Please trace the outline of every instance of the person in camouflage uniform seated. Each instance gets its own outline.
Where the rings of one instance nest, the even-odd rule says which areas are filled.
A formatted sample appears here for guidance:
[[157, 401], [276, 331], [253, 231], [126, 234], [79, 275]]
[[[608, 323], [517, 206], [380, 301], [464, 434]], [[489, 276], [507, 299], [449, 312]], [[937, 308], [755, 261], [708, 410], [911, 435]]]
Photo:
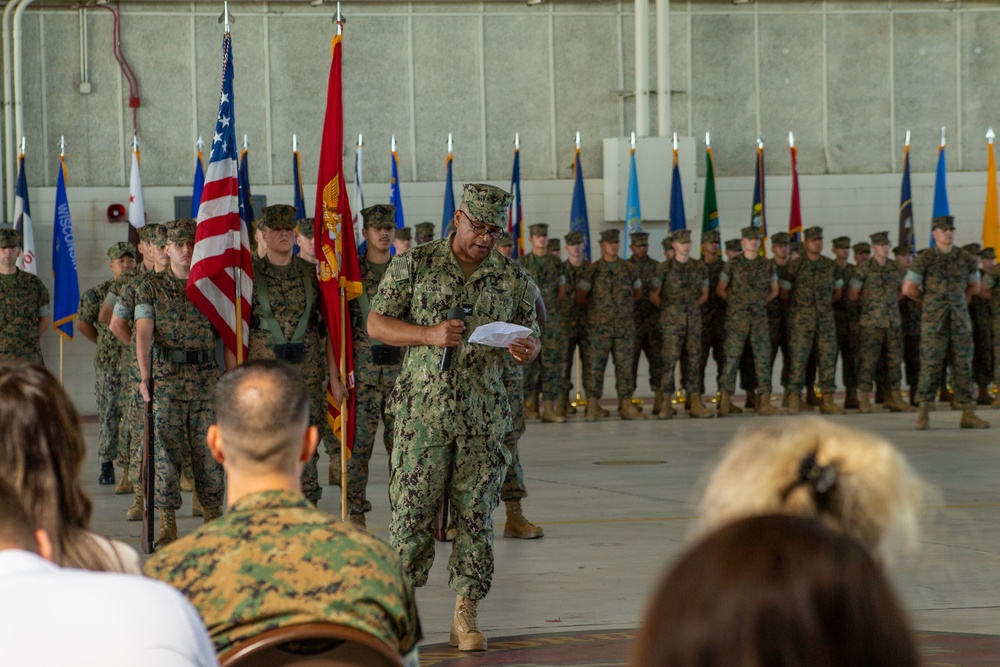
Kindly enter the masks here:
[[419, 666], [417, 643], [422, 637], [413, 591], [395, 553], [379, 539], [316, 509], [299, 489], [304, 461], [312, 459], [319, 433], [310, 423], [311, 392], [301, 379], [301, 373], [279, 360], [251, 361], [226, 373], [215, 389], [216, 423], [208, 429], [208, 448], [223, 465], [228, 479], [229, 506], [226, 515], [155, 553], [144, 566], [145, 575], [168, 583], [184, 594], [200, 614], [220, 655], [236, 644], [268, 630], [305, 623], [340, 623], [378, 638], [400, 654], [408, 667]]
[[940, 216], [932, 219], [932, 234], [936, 244], [914, 260], [903, 282], [903, 292], [921, 308], [920, 354], [921, 366], [918, 390], [918, 413], [916, 424], [918, 431], [929, 428], [929, 408], [938, 387], [946, 358], [950, 356], [953, 378], [955, 402], [962, 408], [960, 427], [965, 428], [988, 428], [990, 424], [975, 415], [971, 397], [973, 341], [966, 298], [979, 291], [980, 274], [977, 260], [964, 250], [954, 247], [954, 217]]
[[[372, 303], [368, 321], [368, 334], [387, 344], [408, 348], [387, 409], [395, 413], [394, 444], [391, 460], [390, 493], [391, 508], [390, 540], [402, 557], [404, 569], [414, 586], [425, 585], [434, 557], [434, 526], [443, 493], [448, 495], [457, 530], [449, 564], [449, 585], [458, 595], [448, 642], [462, 651], [486, 650], [487, 639], [478, 626], [477, 603], [489, 593], [493, 574], [493, 513], [510, 456], [503, 444], [504, 435], [512, 430], [511, 411], [502, 375], [505, 354], [524, 367], [540, 353], [535, 307], [537, 288], [524, 268], [493, 251], [494, 241], [502, 237], [511, 196], [500, 188], [483, 184], [467, 184], [454, 219], [455, 231], [449, 237], [420, 246], [394, 258]], [[478, 327], [497, 320], [526, 327], [531, 333], [516, 339], [504, 349], [469, 343], [468, 336]], [[465, 315], [464, 320], [447, 317], [458, 306]]]
[[902, 323], [898, 304], [902, 295], [901, 286], [905, 274], [902, 269], [889, 259], [889, 232], [881, 232], [870, 235], [873, 257], [857, 268], [851, 280], [848, 291], [848, 299], [861, 302], [861, 342], [859, 371], [860, 413], [872, 413], [872, 406], [870, 398], [879, 359], [884, 359], [886, 370], [885, 382], [888, 395], [883, 402], [884, 406], [894, 412], [910, 412], [913, 408], [902, 400], [900, 391], [902, 356]]
[[21, 360], [43, 365], [39, 338], [52, 322], [52, 310], [48, 290], [37, 276], [19, 269], [16, 263], [21, 253], [21, 236], [16, 230], [9, 228], [0, 228], [0, 305], [2, 312], [0, 319], [0, 360]]
[[634, 356], [632, 361], [633, 395], [636, 388], [638, 369], [641, 354], [646, 355], [648, 365], [650, 389], [654, 394], [652, 415], [660, 415], [665, 405], [669, 403], [665, 398], [661, 383], [664, 371], [662, 354], [663, 342], [661, 333], [660, 310], [650, 299], [653, 278], [659, 264], [648, 255], [648, 232], [635, 232], [630, 235], [630, 248], [632, 255], [627, 261], [634, 266], [642, 282], [642, 298], [635, 306], [634, 313], [636, 333]]
[[123, 273], [135, 267], [137, 250], [130, 243], [120, 242], [111, 246], [107, 253], [110, 260], [109, 267], [112, 272], [112, 278], [89, 290], [82, 295], [79, 303], [77, 323], [81, 334], [97, 346], [94, 360], [96, 380], [95, 393], [97, 399], [99, 430], [99, 441], [98, 458], [100, 465], [99, 485], [115, 484], [114, 462], [118, 458], [118, 434], [121, 417], [119, 406], [121, 379], [119, 368], [122, 354], [126, 349], [111, 331], [107, 324], [99, 322], [100, 308], [113, 283], [119, 279]]

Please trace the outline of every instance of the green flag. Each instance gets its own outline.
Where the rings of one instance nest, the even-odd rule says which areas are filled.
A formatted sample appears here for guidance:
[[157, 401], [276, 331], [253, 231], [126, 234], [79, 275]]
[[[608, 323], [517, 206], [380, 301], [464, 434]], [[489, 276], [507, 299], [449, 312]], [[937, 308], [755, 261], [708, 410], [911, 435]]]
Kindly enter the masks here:
[[711, 147], [706, 147], [706, 178], [705, 195], [703, 211], [702, 233], [712, 230], [717, 229], [719, 225], [718, 218], [718, 208], [716, 194], [714, 175], [714, 165]]

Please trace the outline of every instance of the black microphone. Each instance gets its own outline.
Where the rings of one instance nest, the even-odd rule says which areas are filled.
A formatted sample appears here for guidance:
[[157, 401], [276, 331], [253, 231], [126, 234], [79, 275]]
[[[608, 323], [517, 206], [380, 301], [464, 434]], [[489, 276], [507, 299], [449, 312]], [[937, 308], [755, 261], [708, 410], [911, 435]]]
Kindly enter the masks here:
[[[445, 348], [439, 366], [439, 370], [446, 371], [451, 369], [452, 361], [456, 347]], [[458, 305], [449, 310], [446, 317], [447, 320], [460, 320], [464, 322], [465, 313], [462, 306]]]

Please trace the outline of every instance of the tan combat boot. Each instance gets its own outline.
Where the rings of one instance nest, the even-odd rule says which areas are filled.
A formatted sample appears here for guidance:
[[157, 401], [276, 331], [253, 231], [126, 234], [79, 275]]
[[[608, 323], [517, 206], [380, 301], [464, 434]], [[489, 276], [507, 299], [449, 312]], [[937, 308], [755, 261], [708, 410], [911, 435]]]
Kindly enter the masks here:
[[976, 401], [976, 404], [981, 405], [991, 405], [993, 400], [989, 390], [989, 386], [981, 383], [978, 388], [978, 393]]
[[193, 491], [194, 485], [192, 478], [186, 475], [182, 475], [180, 481], [180, 490], [183, 492], [189, 492]]
[[478, 602], [459, 596], [456, 601], [455, 613], [451, 627], [449, 641], [450, 646], [454, 647], [461, 651], [485, 651], [487, 647], [487, 639], [478, 626], [477, 614]]
[[725, 417], [731, 414], [739, 414], [738, 409], [732, 404], [730, 392], [721, 390], [718, 405], [717, 413], [719, 417]]
[[177, 540], [178, 535], [176, 521], [176, 513], [174, 509], [159, 509], [160, 523], [160, 529], [158, 538], [155, 544], [155, 548], [159, 548]]
[[714, 414], [703, 404], [700, 393], [692, 393], [688, 396], [690, 401], [689, 416], [692, 418], [711, 418]]
[[758, 404], [757, 395], [754, 390], [747, 390], [745, 400], [745, 408], [749, 410], [755, 410]]
[[137, 486], [134, 490], [134, 501], [131, 507], [127, 510], [126, 519], [128, 521], [139, 521], [142, 519], [143, 511], [143, 500], [139, 489]]
[[597, 407], [598, 415], [601, 418], [606, 418], [610, 416], [610, 411], [603, 409], [598, 403]]
[[858, 409], [860, 414], [871, 414], [873, 410], [870, 398], [870, 392], [861, 392], [859, 396], [859, 404]]
[[554, 406], [554, 413], [564, 418], [568, 414], [567, 407], [567, 400], [565, 395], [560, 395], [557, 399]]
[[771, 404], [770, 393], [759, 394], [757, 400], [757, 405], [755, 409], [756, 413], [763, 416], [776, 416], [780, 415], [780, 411]]
[[802, 408], [802, 403], [800, 394], [796, 392], [785, 392], [784, 402], [787, 408], [787, 415], [795, 415], [799, 414]]
[[882, 405], [892, 412], [910, 412], [915, 411], [913, 407], [902, 399], [899, 389], [890, 391], [888, 396]]
[[806, 388], [806, 397], [805, 402], [809, 405], [818, 407], [822, 405], [822, 401], [820, 397], [816, 394], [814, 385], [811, 385]]
[[601, 411], [596, 398], [588, 398], [585, 416], [585, 421], [590, 422], [596, 422], [600, 416], [600, 411]]
[[539, 417], [538, 404], [538, 396], [537, 392], [533, 392], [525, 399], [524, 410], [524, 417], [527, 419], [534, 419]]
[[553, 406], [553, 402], [550, 400], [544, 400], [542, 404], [541, 422], [546, 423], [565, 423], [566, 418], [557, 414]]
[[214, 508], [203, 508], [203, 515], [204, 519], [202, 523], [207, 524], [216, 519], [222, 516], [223, 512], [223, 507], [219, 506]]
[[114, 491], [115, 495], [123, 495], [131, 493], [134, 491], [133, 485], [127, 476], [127, 469], [123, 467], [122, 472]]
[[929, 427], [929, 403], [926, 401], [919, 401], [918, 406], [918, 413], [915, 425], [916, 430], [927, 430]]
[[974, 407], [971, 402], [967, 402], [962, 405], [962, 414], [960, 424], [960, 428], [973, 429], [989, 429], [990, 423], [982, 419], [977, 416], [974, 411]]
[[845, 413], [845, 409], [837, 405], [834, 401], [832, 393], [827, 393], [822, 396], [822, 402], [820, 408], [820, 413], [826, 415], [841, 415]]
[[847, 387], [845, 393], [844, 409], [858, 409], [860, 405], [857, 387]]
[[618, 411], [620, 417], [624, 420], [645, 420], [647, 416], [639, 412], [636, 407], [632, 402], [631, 398], [620, 399]]
[[504, 529], [504, 538], [533, 539], [543, 537], [544, 531], [541, 527], [534, 525], [523, 516], [520, 500], [514, 500], [510, 501], [505, 501], [506, 513], [506, 521]]
[[656, 391], [654, 395], [654, 401], [652, 409], [652, 416], [660, 416], [666, 401], [665, 397], [665, 393], [662, 391]]
[[204, 517], [205, 515], [204, 508], [203, 508], [196, 492], [192, 492], [192, 517]]

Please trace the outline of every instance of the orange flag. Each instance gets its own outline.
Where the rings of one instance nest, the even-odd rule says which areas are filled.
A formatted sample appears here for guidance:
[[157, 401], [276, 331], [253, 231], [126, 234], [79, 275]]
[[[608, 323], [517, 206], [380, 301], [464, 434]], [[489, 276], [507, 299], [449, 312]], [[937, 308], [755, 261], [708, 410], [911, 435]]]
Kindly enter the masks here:
[[987, 189], [982, 234], [983, 248], [992, 248], [1000, 253], [1000, 215], [998, 215], [998, 196], [997, 173], [993, 142], [993, 133], [992, 127], [987, 135], [988, 141]]

